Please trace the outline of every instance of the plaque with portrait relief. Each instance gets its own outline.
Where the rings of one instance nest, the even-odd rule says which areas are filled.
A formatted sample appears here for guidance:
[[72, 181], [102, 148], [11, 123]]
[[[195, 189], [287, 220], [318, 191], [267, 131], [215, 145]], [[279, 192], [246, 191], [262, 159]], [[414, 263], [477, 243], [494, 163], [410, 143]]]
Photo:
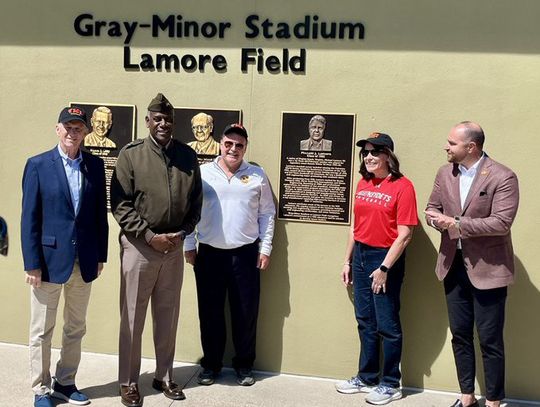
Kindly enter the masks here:
[[229, 124], [240, 123], [242, 119], [240, 110], [205, 108], [175, 107], [173, 137], [187, 144], [196, 151], [200, 164], [211, 161], [220, 154], [219, 145], [220, 137], [223, 131]]
[[280, 170], [278, 218], [286, 220], [321, 223], [350, 224], [351, 184], [352, 178], [355, 124], [355, 115], [343, 113], [320, 113], [282, 112]]
[[105, 166], [107, 193], [107, 204], [110, 211], [110, 181], [115, 167], [118, 154], [123, 147], [135, 139], [135, 131], [136, 109], [135, 105], [119, 104], [100, 102], [71, 102], [69, 106], [82, 108], [87, 113], [88, 124], [90, 132], [85, 138], [83, 144], [83, 148], [87, 151], [103, 159]]

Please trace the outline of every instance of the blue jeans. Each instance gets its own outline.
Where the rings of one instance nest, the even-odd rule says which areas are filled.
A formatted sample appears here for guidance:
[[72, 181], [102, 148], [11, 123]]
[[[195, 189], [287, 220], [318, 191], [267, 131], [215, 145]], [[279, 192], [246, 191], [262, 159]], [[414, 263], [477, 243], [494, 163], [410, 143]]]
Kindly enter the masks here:
[[[374, 385], [381, 384], [395, 388], [399, 387], [401, 378], [400, 365], [402, 350], [402, 330], [399, 316], [400, 306], [400, 291], [404, 276], [405, 254], [404, 252], [387, 273], [386, 292], [374, 293], [371, 288], [372, 279], [368, 276], [381, 265], [388, 251], [388, 248], [378, 248], [355, 242], [352, 267], [354, 300], [355, 312], [361, 344], [358, 377], [368, 385]], [[383, 350], [382, 376], [380, 362], [381, 341]]]

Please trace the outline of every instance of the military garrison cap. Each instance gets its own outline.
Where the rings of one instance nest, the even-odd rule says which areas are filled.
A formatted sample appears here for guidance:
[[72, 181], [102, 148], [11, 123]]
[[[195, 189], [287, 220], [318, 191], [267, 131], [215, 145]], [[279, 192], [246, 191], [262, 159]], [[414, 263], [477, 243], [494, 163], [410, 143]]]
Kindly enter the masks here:
[[148, 111], [163, 113], [173, 113], [174, 110], [172, 105], [169, 101], [162, 93], [158, 93], [152, 100], [148, 106]]

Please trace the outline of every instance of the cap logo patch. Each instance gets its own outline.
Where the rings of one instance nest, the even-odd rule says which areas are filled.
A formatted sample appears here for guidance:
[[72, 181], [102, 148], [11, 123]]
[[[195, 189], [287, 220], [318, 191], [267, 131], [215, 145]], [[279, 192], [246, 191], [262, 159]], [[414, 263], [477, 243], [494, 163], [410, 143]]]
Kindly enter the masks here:
[[82, 116], [83, 114], [82, 110], [78, 108], [70, 108], [69, 110], [68, 108], [68, 113], [72, 115]]
[[369, 138], [378, 138], [380, 135], [380, 133], [376, 132], [374, 132], [370, 134]]

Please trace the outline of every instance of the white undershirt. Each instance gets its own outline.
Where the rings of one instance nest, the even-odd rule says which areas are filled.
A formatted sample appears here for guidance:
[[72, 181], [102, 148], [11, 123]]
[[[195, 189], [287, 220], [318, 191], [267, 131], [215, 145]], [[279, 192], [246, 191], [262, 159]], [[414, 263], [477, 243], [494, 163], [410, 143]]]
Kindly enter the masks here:
[[[478, 167], [481, 161], [484, 157], [486, 153], [483, 153], [476, 163], [468, 169], [464, 166], [460, 164], [458, 166], [460, 173], [459, 183], [460, 191], [460, 197], [461, 209], [463, 210], [466, 199], [470, 191], [473, 182], [477, 172]], [[457, 248], [460, 249], [462, 248], [461, 239], [459, 239], [457, 244]]]
[[459, 182], [460, 182], [460, 196], [461, 208], [463, 209], [467, 197], [473, 182], [479, 165], [482, 159], [483, 159], [485, 155], [484, 152], [477, 162], [468, 169], [459, 163], [458, 167], [461, 174]]

